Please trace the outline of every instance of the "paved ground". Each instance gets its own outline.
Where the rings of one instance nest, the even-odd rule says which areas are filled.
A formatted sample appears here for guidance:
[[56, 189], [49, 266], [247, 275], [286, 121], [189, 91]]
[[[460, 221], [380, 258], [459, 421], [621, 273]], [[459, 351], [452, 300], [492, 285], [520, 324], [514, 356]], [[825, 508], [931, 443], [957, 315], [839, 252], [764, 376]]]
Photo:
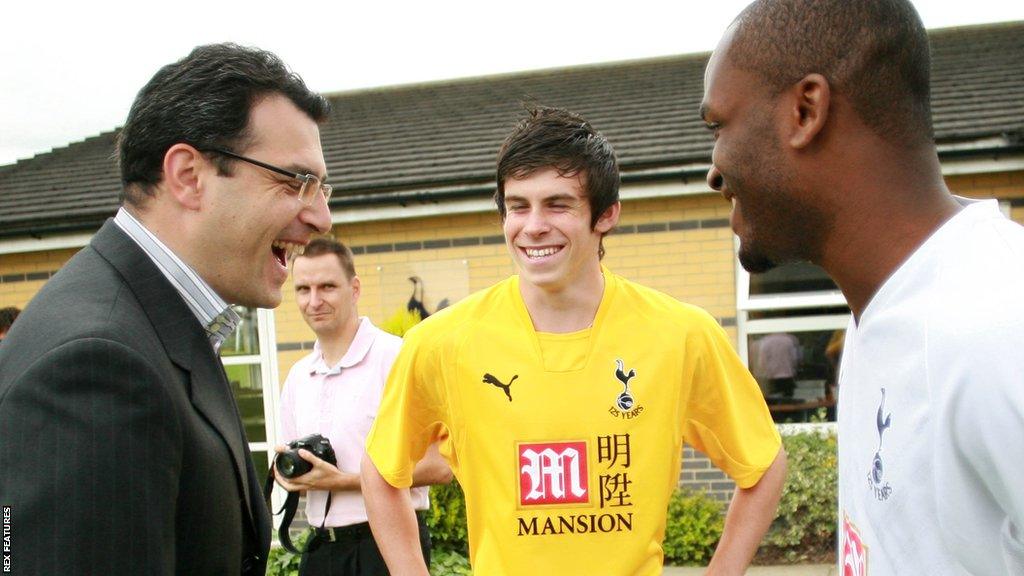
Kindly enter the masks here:
[[[751, 576], [837, 576], [836, 565], [830, 564], [825, 565], [804, 565], [782, 566], [756, 566], [749, 569], [747, 574]], [[705, 569], [700, 567], [675, 567], [665, 566], [664, 576], [699, 576], [703, 574]]]

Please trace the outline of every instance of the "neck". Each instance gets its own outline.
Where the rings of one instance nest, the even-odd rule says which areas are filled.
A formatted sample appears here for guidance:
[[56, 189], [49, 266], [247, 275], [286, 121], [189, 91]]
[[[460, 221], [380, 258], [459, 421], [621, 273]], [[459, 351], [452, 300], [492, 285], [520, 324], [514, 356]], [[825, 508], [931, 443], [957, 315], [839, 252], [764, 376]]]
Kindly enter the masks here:
[[568, 286], [552, 289], [520, 282], [520, 291], [536, 331], [554, 333], [566, 333], [581, 330], [592, 325], [604, 293], [604, 277], [598, 266], [595, 273], [590, 273], [584, 278], [578, 278]]
[[329, 366], [334, 366], [344, 357], [351, 345], [358, 330], [360, 321], [357, 315], [353, 314], [353, 320], [349, 321], [343, 328], [337, 331], [329, 333], [318, 333], [317, 336], [320, 347], [325, 363]]
[[962, 208], [951, 195], [942, 178], [938, 161], [933, 149], [914, 158], [904, 158], [899, 162], [879, 161], [872, 170], [865, 170], [860, 178], [849, 177], [846, 181], [855, 183], [837, 192], [851, 201], [845, 203], [821, 251], [820, 264], [836, 282], [842, 291], [857, 321], [872, 298], [896, 269], [944, 223]]

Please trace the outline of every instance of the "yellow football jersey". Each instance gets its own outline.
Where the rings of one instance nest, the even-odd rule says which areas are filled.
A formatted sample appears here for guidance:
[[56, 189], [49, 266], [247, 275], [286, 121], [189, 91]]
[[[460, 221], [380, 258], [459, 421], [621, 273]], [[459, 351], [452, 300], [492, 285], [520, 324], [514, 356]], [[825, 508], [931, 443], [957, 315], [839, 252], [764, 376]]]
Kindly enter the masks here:
[[536, 333], [519, 291], [518, 277], [512, 277], [428, 318], [409, 332], [389, 378], [376, 422], [367, 440], [367, 451], [385, 479], [394, 486], [410, 486], [413, 466], [431, 442], [442, 439], [442, 448], [466, 494], [471, 562], [477, 575], [557, 574], [661, 574], [667, 502], [677, 484], [684, 441], [701, 450], [742, 487], [753, 486], [775, 458], [781, 443], [759, 390], [717, 322], [704, 311], [604, 271], [605, 290], [592, 328], [568, 334]]

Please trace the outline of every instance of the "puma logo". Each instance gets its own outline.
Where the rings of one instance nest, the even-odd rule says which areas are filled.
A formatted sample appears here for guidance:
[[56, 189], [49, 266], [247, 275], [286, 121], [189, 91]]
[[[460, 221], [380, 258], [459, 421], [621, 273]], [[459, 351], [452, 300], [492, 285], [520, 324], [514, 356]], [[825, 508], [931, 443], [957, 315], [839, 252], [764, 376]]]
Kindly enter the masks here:
[[511, 384], [518, 378], [518, 375], [514, 375], [507, 385], [500, 381], [494, 376], [488, 373], [485, 373], [482, 380], [483, 383], [487, 383], [502, 389], [510, 402], [513, 400], [510, 391]]

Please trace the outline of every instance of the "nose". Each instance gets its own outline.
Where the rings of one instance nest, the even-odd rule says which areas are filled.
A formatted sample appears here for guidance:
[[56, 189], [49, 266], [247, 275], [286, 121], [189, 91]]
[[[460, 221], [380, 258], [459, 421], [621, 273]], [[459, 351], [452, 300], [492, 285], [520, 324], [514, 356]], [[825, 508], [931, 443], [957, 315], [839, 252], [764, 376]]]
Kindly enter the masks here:
[[300, 220], [305, 224], [316, 229], [319, 233], [324, 234], [328, 233], [331, 228], [331, 216], [327, 201], [323, 193], [317, 193], [314, 198], [311, 204], [303, 208], [299, 215]]
[[318, 308], [322, 300], [316, 287], [310, 287], [309, 292], [309, 296], [308, 307], [315, 309]]
[[715, 165], [713, 163], [707, 174], [706, 180], [708, 184], [713, 190], [720, 191], [722, 187], [723, 181], [722, 175]]
[[531, 210], [527, 216], [523, 228], [526, 233], [532, 235], [540, 235], [545, 233], [550, 230], [550, 226], [547, 221], [542, 210]]

